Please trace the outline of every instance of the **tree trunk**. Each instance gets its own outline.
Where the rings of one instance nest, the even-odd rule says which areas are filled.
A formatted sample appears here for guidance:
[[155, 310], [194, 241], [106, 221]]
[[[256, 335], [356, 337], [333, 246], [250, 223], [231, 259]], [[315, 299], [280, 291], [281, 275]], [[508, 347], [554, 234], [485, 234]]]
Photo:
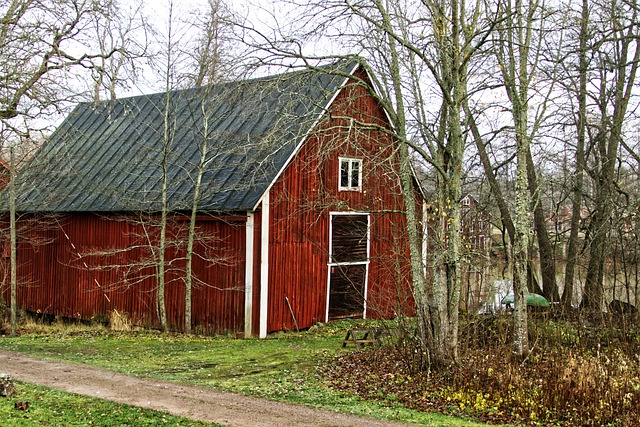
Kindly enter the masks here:
[[546, 299], [552, 302], [556, 302], [560, 300], [558, 288], [556, 280], [556, 263], [554, 247], [550, 239], [546, 224], [545, 214], [540, 196], [540, 190], [530, 148], [529, 146], [526, 154], [527, 158], [527, 174], [529, 189], [533, 204], [533, 208], [534, 224], [537, 238], [542, 278], [542, 292]]
[[[404, 115], [404, 101], [402, 97], [402, 86], [398, 54], [396, 48], [396, 42], [390, 34], [387, 34], [390, 56], [390, 75], [398, 105], [395, 123], [399, 146], [399, 174], [405, 200], [405, 206], [411, 263], [414, 299], [416, 306], [417, 328], [422, 348], [419, 350], [434, 355], [433, 361], [437, 364], [439, 358], [437, 354], [439, 350], [434, 344], [434, 334], [431, 328], [432, 320], [432, 315], [429, 304], [427, 285], [424, 269], [424, 263], [422, 251], [422, 239], [418, 232], [420, 228], [416, 208], [415, 190], [409, 148], [406, 138], [406, 119]], [[384, 27], [390, 30], [390, 24], [387, 20], [389, 16], [383, 13], [385, 18]], [[422, 363], [429, 363], [432, 357], [427, 357]], [[381, 4], [377, 4], [380, 10], [385, 11]]]
[[205, 105], [206, 95], [201, 102], [201, 109], [203, 117], [203, 138], [199, 162], [194, 190], [193, 202], [192, 202], [187, 245], [186, 252], [185, 287], [185, 334], [191, 334], [192, 330], [192, 290], [193, 274], [192, 270], [193, 248], [195, 240], [197, 215], [202, 179], [205, 170], [206, 160], [208, 150], [209, 124], [207, 112]]
[[17, 313], [18, 309], [17, 304], [17, 243], [16, 220], [16, 200], [15, 177], [15, 159], [14, 148], [10, 147], [9, 194], [10, 224], [10, 243], [11, 249], [10, 260], [11, 268], [10, 301], [10, 335], [15, 337], [17, 330]]
[[532, 47], [533, 21], [540, 6], [536, 1], [526, 5], [517, 0], [514, 4], [507, 2], [503, 11], [504, 27], [501, 31], [501, 37], [498, 42], [496, 53], [501, 69], [505, 89], [511, 104], [511, 109], [515, 133], [516, 149], [515, 210], [513, 250], [514, 326], [513, 352], [516, 356], [522, 358], [528, 351], [528, 331], [526, 299], [527, 287], [527, 276], [531, 199], [528, 183], [528, 159], [531, 137], [528, 126], [528, 107], [530, 80], [530, 51]]
[[448, 56], [451, 91], [452, 100], [449, 106], [450, 111], [448, 123], [449, 131], [449, 142], [447, 151], [450, 156], [449, 163], [449, 173], [447, 183], [447, 199], [450, 203], [448, 228], [446, 228], [448, 237], [447, 260], [446, 264], [448, 299], [447, 308], [448, 330], [446, 346], [448, 356], [452, 362], [458, 361], [458, 346], [459, 312], [461, 288], [461, 279], [460, 275], [461, 265], [460, 251], [461, 245], [461, 209], [462, 187], [462, 170], [464, 151], [461, 110], [466, 96], [466, 68], [463, 57], [466, 52], [462, 48], [461, 36], [464, 12], [464, 1], [461, 6], [457, 0], [451, 2], [451, 44], [447, 50]]
[[514, 311], [513, 315], [514, 321], [514, 354], [522, 359], [528, 351], [528, 324], [526, 299], [527, 289], [528, 241], [530, 225], [530, 196], [528, 192], [527, 165], [527, 154], [529, 147], [529, 141], [526, 131], [526, 101], [520, 105], [514, 104], [514, 117], [516, 125], [516, 140], [517, 162], [515, 188], [515, 231], [513, 249], [513, 263]]
[[587, 269], [584, 292], [581, 307], [586, 310], [598, 313], [602, 312], [602, 306], [604, 294], [604, 266], [608, 253], [607, 249], [609, 245], [608, 239], [609, 231], [610, 206], [608, 194], [608, 184], [601, 184], [596, 201], [596, 209], [592, 216], [590, 224], [590, 233], [592, 237], [590, 244], [590, 255]]
[[166, 240], [168, 213], [167, 197], [168, 185], [168, 176], [167, 172], [168, 164], [168, 158], [172, 139], [170, 122], [171, 118], [171, 95], [170, 91], [171, 87], [171, 23], [172, 19], [170, 10], [169, 23], [169, 39], [168, 43], [167, 56], [165, 88], [166, 92], [165, 97], [163, 124], [163, 143], [161, 197], [161, 215], [160, 232], [157, 261], [157, 282], [156, 297], [160, 326], [163, 331], [167, 331], [168, 329], [166, 314], [165, 289], [166, 259]]
[[564, 288], [562, 296], [562, 304], [564, 308], [570, 308], [572, 304], [575, 278], [575, 270], [578, 259], [578, 239], [581, 222], [581, 215], [583, 184], [583, 175], [585, 160], [585, 144], [587, 119], [586, 115], [587, 77], [587, 63], [586, 54], [588, 37], [589, 5], [588, 0], [582, 0], [582, 8], [580, 28], [579, 67], [578, 109], [577, 136], [575, 180], [571, 194], [572, 209], [571, 218], [570, 233], [567, 244], [567, 256], [565, 273]]
[[526, 134], [526, 110], [524, 106], [514, 106], [514, 116], [516, 124], [517, 163], [515, 187], [515, 231], [513, 247], [513, 263], [514, 311], [513, 315], [514, 321], [514, 352], [516, 356], [523, 357], [528, 351], [528, 325], [526, 299], [527, 289], [528, 242], [530, 224], [530, 196], [528, 192], [527, 165], [527, 155], [529, 140]]

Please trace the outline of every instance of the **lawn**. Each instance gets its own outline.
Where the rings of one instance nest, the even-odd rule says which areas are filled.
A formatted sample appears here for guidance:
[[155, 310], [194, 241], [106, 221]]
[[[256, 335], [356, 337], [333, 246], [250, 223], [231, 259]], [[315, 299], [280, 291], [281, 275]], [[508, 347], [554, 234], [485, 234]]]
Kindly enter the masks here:
[[[83, 426], [101, 426], [105, 427], [128, 426], [158, 426], [211, 427], [222, 426], [218, 424], [191, 420], [184, 418], [172, 416], [162, 412], [140, 408], [64, 392], [21, 382], [15, 382], [17, 393], [8, 399], [0, 398], [0, 422], [3, 427], [17, 427], [21, 426], [30, 427], [37, 425], [54, 427]], [[29, 402], [28, 410], [16, 410], [14, 406], [15, 401], [24, 402]]]
[[[115, 332], [99, 327], [26, 325], [18, 337], [0, 337], [0, 349], [27, 353], [34, 356], [77, 363], [89, 364], [132, 375], [157, 378], [184, 384], [193, 384], [265, 398], [326, 408], [338, 411], [433, 426], [460, 426], [467, 427], [484, 425], [461, 419], [407, 409], [393, 401], [369, 402], [350, 394], [332, 389], [325, 385], [316, 368], [319, 362], [353, 350], [353, 348], [343, 349], [340, 344], [350, 323], [346, 322], [316, 328], [309, 332], [292, 332], [275, 334], [267, 339], [235, 339], [231, 337], [186, 337], [181, 335], [163, 334], [151, 331]], [[96, 409], [94, 414], [102, 410]]]

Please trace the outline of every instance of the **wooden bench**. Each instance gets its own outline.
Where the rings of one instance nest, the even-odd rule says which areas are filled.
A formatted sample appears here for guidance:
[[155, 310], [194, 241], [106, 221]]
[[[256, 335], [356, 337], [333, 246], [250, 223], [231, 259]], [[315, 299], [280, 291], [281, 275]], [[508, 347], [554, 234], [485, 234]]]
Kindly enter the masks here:
[[365, 344], [376, 345], [381, 345], [380, 337], [381, 333], [377, 328], [353, 328], [348, 330], [346, 336], [342, 343], [342, 347], [346, 347], [350, 343], [356, 345], [364, 346]]

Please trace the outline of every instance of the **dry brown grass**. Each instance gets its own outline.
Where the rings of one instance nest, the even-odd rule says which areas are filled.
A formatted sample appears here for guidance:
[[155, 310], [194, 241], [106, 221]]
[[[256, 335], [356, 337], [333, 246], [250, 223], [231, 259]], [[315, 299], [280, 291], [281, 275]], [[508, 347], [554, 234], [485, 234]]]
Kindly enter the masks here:
[[109, 321], [109, 326], [111, 330], [121, 332], [127, 332], [132, 330], [132, 325], [130, 320], [125, 312], [121, 312], [115, 309], [110, 312]]

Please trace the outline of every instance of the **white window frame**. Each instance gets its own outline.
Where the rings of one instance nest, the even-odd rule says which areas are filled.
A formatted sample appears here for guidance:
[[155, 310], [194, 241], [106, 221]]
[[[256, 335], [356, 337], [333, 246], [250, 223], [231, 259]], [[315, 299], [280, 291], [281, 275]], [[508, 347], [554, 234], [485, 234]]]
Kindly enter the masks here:
[[[327, 265], [330, 267], [344, 265], [354, 265], [369, 264], [370, 260], [371, 242], [371, 214], [368, 212], [329, 212], [329, 261]], [[367, 259], [364, 261], [336, 262], [333, 261], [333, 216], [367, 216]]]
[[[344, 157], [339, 157], [338, 180], [338, 191], [362, 191], [363, 159]], [[342, 186], [342, 168], [344, 163], [348, 163], [348, 167], [347, 171], [348, 175], [348, 181], [349, 181], [347, 186]], [[352, 178], [353, 164], [359, 164], [358, 173], [358, 179], [357, 186], [353, 186]]]

